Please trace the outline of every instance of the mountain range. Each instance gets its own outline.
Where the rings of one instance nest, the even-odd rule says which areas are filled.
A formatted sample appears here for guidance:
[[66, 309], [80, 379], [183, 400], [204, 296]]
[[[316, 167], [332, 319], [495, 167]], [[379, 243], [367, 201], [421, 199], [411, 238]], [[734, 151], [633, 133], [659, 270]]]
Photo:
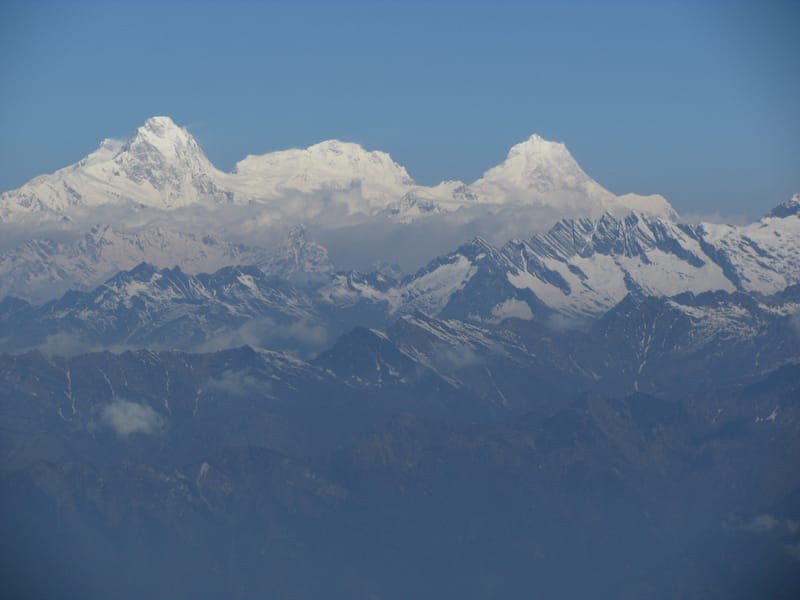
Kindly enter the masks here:
[[[635, 213], [619, 219], [607, 213], [599, 219], [562, 220], [545, 234], [537, 234], [526, 240], [511, 240], [498, 249], [479, 237], [406, 276], [379, 270], [366, 273], [336, 269], [324, 247], [309, 240], [304, 228], [295, 228], [272, 253], [226, 243], [210, 238], [182, 237], [186, 263], [166, 269], [145, 263], [115, 275], [98, 287], [73, 292], [34, 307], [22, 300], [5, 302], [6, 308], [14, 307], [15, 321], [24, 314], [37, 323], [52, 322], [49, 334], [69, 330], [82, 331], [78, 316], [97, 329], [104, 320], [94, 310], [119, 320], [118, 310], [140, 313], [128, 326], [135, 322], [152, 327], [162, 319], [181, 320], [194, 310], [207, 322], [211, 314], [224, 314], [234, 320], [216, 324], [219, 330], [242, 324], [244, 319], [281, 317], [339, 333], [357, 322], [345, 314], [361, 314], [363, 323], [380, 325], [397, 316], [417, 311], [436, 317], [455, 318], [480, 324], [498, 323], [507, 318], [546, 321], [569, 319], [576, 324], [600, 317], [631, 294], [660, 297], [718, 292], [772, 295], [799, 283], [800, 214], [789, 213], [782, 217], [767, 217], [748, 227], [685, 225]], [[96, 230], [66, 253], [56, 243], [47, 246], [60, 261], [81, 266], [77, 272], [58, 264], [45, 271], [37, 260], [39, 245], [28, 243], [28, 252], [17, 256], [10, 266], [12, 274], [23, 273], [19, 279], [8, 278], [7, 286], [33, 286], [26, 274], [50, 282], [52, 276], [86, 276], [89, 281], [98, 274], [98, 260], [124, 262], [143, 257], [145, 250], [114, 230]], [[109, 339], [101, 336], [90, 343], [125, 344], [137, 339], [132, 330]], [[226, 265], [212, 274], [191, 274], [196, 263]], [[163, 232], [153, 245], [163, 242], [161, 260], [176, 260]], [[122, 240], [130, 255], [113, 254], [116, 244], [105, 240]], [[212, 339], [213, 327], [208, 327], [197, 343]], [[177, 348], [192, 346], [180, 337], [171, 339]], [[38, 338], [25, 334], [30, 344]], [[36, 330], [27, 324], [24, 331]]]
[[[738, 289], [772, 293], [798, 281], [798, 195], [756, 223], [741, 227], [703, 223], [693, 226], [677, 222], [677, 214], [661, 196], [615, 196], [585, 175], [563, 144], [548, 142], [536, 135], [511, 149], [506, 160], [470, 185], [449, 181], [433, 187], [418, 186], [386, 153], [367, 151], [355, 144], [331, 141], [305, 148], [247, 157], [229, 174], [214, 169], [190, 134], [166, 117], [153, 117], [126, 142], [104, 141], [98, 150], [72, 166], [38, 178], [0, 197], [0, 228], [8, 239], [0, 255], [0, 293], [38, 302], [54, 298], [69, 289], [89, 290], [117, 272], [147, 262], [161, 268], [177, 266], [194, 275], [230, 265], [257, 265], [271, 275], [286, 276], [286, 257], [317, 254], [310, 262], [291, 267], [298, 272], [336, 271], [328, 250], [303, 235], [292, 242], [289, 224], [319, 232], [364, 219], [409, 227], [438, 218], [452, 218], [436, 227], [469, 221], [476, 210], [487, 210], [507, 220], [546, 208], [537, 228], [552, 220], [552, 227], [530, 237], [499, 241], [499, 255], [489, 253], [494, 268], [509, 273], [506, 296], [531, 293], [551, 308], [574, 315], [596, 314], [608, 309], [633, 288], [656, 294]], [[394, 289], [385, 299], [396, 306], [399, 297], [420, 296], [419, 303], [434, 302], [433, 280], [454, 290], [480, 270], [472, 259], [457, 253], [443, 257], [439, 268], [411, 276], [410, 288]], [[489, 225], [483, 225], [485, 237], [499, 238]], [[345, 230], [344, 237], [358, 236]]]
[[[190, 133], [165, 116], [149, 118], [128, 141], [103, 140], [97, 149], [75, 164], [50, 174], [37, 177], [18, 189], [0, 195], [0, 222], [16, 222], [70, 219], [73, 212], [107, 206], [123, 205], [172, 210], [198, 204], [213, 208], [257, 203], [266, 211], [283, 211], [286, 195], [329, 192], [328, 201], [342, 206], [347, 216], [385, 212], [394, 218], [412, 219], [428, 212], [448, 211], [472, 204], [580, 204], [582, 209], [598, 214], [608, 210], [635, 209], [670, 218], [675, 212], [661, 196], [642, 197], [630, 194], [616, 197], [586, 175], [563, 144], [546, 141], [536, 134], [511, 149], [503, 163], [493, 168], [472, 184], [450, 180], [431, 187], [417, 185], [407, 172], [384, 152], [366, 150], [358, 144], [329, 140], [304, 148], [246, 157], [229, 173], [220, 171], [210, 163]], [[313, 204], [295, 208], [307, 213], [321, 210]], [[345, 194], [355, 189], [358, 194]]]
[[[800, 436], [800, 193], [752, 224], [683, 223], [662, 196], [615, 196], [585, 175], [564, 146], [533, 135], [475, 182], [419, 186], [389, 155], [339, 141], [245, 158], [228, 174], [213, 167], [189, 133], [165, 117], [153, 117], [127, 142], [108, 140], [78, 163], [0, 196], [0, 532], [0, 574], [11, 597], [176, 597], [397, 598], [796, 598], [800, 589], [800, 477], [795, 465]], [[437, 231], [445, 242], [465, 230], [472, 233], [406, 272], [387, 258], [400, 254], [394, 232], [406, 232], [422, 249]], [[368, 269], [341, 263], [328, 240], [357, 248], [367, 233], [384, 254], [367, 256]]]

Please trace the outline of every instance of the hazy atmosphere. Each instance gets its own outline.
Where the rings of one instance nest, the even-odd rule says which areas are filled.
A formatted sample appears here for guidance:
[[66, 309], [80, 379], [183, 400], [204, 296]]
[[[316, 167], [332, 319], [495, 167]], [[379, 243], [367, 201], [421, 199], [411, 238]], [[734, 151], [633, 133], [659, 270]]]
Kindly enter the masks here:
[[4, 2], [0, 8], [0, 587], [3, 598], [390, 600], [422, 599], [795, 600], [800, 596], [800, 315], [800, 11], [795, 1], [654, 2]]

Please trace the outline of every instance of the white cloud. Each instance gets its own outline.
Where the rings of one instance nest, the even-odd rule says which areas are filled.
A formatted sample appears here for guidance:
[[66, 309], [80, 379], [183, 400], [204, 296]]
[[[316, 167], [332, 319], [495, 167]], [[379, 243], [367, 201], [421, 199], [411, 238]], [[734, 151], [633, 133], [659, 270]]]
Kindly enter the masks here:
[[703, 222], [707, 223], [722, 224], [740, 226], [747, 225], [754, 220], [744, 215], [738, 214], [723, 214], [718, 211], [713, 213], [692, 213], [682, 214], [679, 219], [680, 223], [691, 224], [697, 224]]
[[453, 346], [445, 344], [433, 344], [430, 349], [430, 358], [432, 362], [437, 368], [445, 371], [462, 369], [476, 365], [483, 362], [483, 358], [477, 353], [475, 349], [467, 345], [463, 345]]
[[101, 414], [103, 419], [115, 432], [119, 437], [126, 437], [136, 433], [153, 435], [161, 431], [165, 427], [165, 422], [161, 415], [148, 406], [140, 403], [128, 401], [120, 398], [114, 398], [111, 403], [103, 408]]
[[492, 316], [498, 321], [509, 318], [516, 318], [524, 320], [532, 320], [534, 317], [529, 305], [523, 301], [515, 299], [509, 299], [497, 305], [492, 310]]
[[99, 346], [88, 342], [82, 339], [79, 335], [66, 332], [59, 332], [48, 336], [36, 348], [48, 357], [54, 356], [70, 357], [97, 351], [101, 349]]
[[749, 522], [742, 524], [741, 529], [753, 533], [766, 533], [774, 530], [780, 526], [781, 522], [773, 516], [769, 514], [762, 514], [755, 517]]
[[236, 329], [223, 332], [194, 349], [201, 352], [213, 352], [246, 345], [256, 348], [266, 348], [296, 353], [302, 356], [308, 356], [325, 347], [330, 341], [329, 333], [322, 325], [302, 320], [287, 324], [276, 324], [272, 319], [266, 318], [248, 320]]
[[218, 393], [222, 395], [235, 396], [244, 396], [257, 393], [263, 393], [268, 392], [271, 386], [268, 381], [261, 381], [243, 371], [225, 370], [220, 378], [213, 378], [208, 380], [204, 387], [204, 391], [208, 393]]

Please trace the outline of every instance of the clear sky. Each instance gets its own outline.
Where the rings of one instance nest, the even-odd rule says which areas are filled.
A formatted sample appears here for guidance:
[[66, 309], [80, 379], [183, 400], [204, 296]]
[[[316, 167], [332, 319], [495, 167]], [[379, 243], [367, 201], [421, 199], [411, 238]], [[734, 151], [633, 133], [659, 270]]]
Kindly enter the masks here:
[[78, 161], [104, 137], [125, 137], [150, 115], [167, 114], [190, 129], [214, 163], [226, 170], [246, 155], [339, 138], [389, 152], [419, 182], [428, 184], [444, 179], [474, 180], [504, 157], [509, 147], [534, 133], [565, 142], [587, 173], [613, 192], [663, 193], [684, 214], [756, 217], [800, 189], [800, 1], [540, 2], [300, 2], [53, 2], [4, 0], [0, 5], [0, 190], [14, 188], [33, 176]]

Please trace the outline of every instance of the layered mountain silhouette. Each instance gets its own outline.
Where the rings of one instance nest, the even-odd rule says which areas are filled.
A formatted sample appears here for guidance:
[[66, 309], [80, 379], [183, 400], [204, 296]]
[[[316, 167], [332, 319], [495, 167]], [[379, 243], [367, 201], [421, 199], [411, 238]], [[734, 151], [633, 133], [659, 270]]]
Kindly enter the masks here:
[[[585, 174], [564, 146], [532, 135], [475, 182], [420, 186], [388, 155], [338, 140], [244, 159], [228, 174], [213, 167], [190, 134], [167, 117], [153, 117], [126, 142], [108, 140], [78, 163], [0, 196], [0, 551], [0, 575], [9, 597], [332, 598], [796, 598], [800, 589], [800, 474], [800, 196], [796, 195], [746, 226], [683, 223], [661, 196], [615, 196]], [[339, 262], [334, 243], [360, 249], [358, 235], [371, 237], [393, 260], [399, 231], [420, 245], [455, 222], [471, 232], [408, 271], [368, 255], [361, 270]]]

